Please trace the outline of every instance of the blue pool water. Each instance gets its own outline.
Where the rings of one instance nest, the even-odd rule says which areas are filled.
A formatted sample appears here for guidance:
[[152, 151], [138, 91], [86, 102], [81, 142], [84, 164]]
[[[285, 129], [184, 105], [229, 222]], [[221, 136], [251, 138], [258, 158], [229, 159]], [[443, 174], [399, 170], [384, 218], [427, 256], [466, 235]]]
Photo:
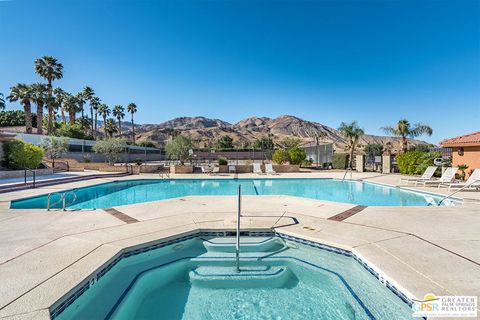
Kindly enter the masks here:
[[[432, 195], [415, 192], [369, 183], [357, 181], [344, 181], [333, 179], [210, 179], [149, 180], [145, 179], [106, 183], [84, 188], [75, 189], [76, 199], [74, 200], [73, 193], [68, 194], [66, 201], [70, 209], [82, 209], [105, 208], [123, 205], [188, 196], [206, 196], [233, 195], [237, 194], [238, 185], [242, 185], [242, 194], [247, 195], [286, 195], [354, 204], [368, 206], [423, 206], [438, 202], [440, 198]], [[34, 208], [47, 208], [47, 195], [40, 196], [12, 201], [11, 209]], [[51, 204], [59, 200], [60, 194], [52, 195]], [[57, 202], [56, 208], [61, 208], [61, 204]]]
[[[91, 275], [97, 280], [90, 282], [89, 288], [66, 308], [53, 306], [50, 310], [52, 318], [60, 320], [77, 319], [170, 319], [200, 319], [204, 320], [217, 319], [326, 319], [370, 319], [411, 319], [412, 312], [408, 305], [383, 285], [351, 257], [276, 237], [242, 237], [241, 244], [250, 248], [240, 252], [240, 273], [236, 272], [234, 266], [234, 238], [208, 238], [197, 236], [191, 239], [123, 258], [100, 277], [96, 274]], [[70, 297], [65, 297], [55, 305], [60, 306]]]

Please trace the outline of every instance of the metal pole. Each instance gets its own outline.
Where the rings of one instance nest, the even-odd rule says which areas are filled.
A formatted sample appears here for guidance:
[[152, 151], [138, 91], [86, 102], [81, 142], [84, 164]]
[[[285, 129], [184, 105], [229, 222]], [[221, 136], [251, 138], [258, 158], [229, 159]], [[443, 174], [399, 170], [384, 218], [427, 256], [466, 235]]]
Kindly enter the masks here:
[[25, 168], [24, 173], [24, 183], [26, 186], [27, 182], [27, 171]]
[[33, 188], [35, 188], [36, 176], [35, 171], [31, 171], [33, 172]]
[[240, 244], [240, 227], [241, 207], [241, 185], [239, 185], [238, 188], [238, 202], [237, 219], [236, 238], [236, 272], [240, 272], [239, 258]]

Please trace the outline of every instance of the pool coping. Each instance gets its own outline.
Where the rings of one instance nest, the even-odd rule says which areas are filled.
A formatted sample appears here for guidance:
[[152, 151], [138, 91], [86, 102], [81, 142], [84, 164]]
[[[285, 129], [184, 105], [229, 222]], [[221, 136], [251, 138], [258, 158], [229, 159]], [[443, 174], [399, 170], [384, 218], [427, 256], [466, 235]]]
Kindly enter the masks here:
[[[103, 263], [103, 265], [93, 272], [48, 308], [50, 317], [53, 320], [92, 286], [95, 282], [99, 280], [124, 258], [137, 255], [180, 242], [196, 238], [209, 237], [233, 237], [237, 233], [231, 229], [219, 230], [198, 229], [168, 237], [157, 239], [155, 244], [143, 243], [120, 249], [116, 255]], [[276, 236], [282, 239], [295, 242], [322, 250], [352, 258], [354, 260], [377, 280], [409, 307], [411, 307], [416, 297], [409, 292], [375, 266], [353, 249], [349, 250], [307, 239], [291, 232], [280, 231], [268, 229], [258, 229], [256, 230], [244, 230], [240, 232], [242, 237], [272, 237]]]

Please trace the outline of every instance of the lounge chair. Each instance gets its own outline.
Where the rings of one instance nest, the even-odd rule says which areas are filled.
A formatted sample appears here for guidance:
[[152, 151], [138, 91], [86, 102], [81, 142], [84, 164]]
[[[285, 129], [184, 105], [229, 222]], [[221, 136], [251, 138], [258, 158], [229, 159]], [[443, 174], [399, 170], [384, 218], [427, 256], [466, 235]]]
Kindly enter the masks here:
[[208, 174], [212, 173], [212, 168], [208, 166], [201, 166], [201, 170], [203, 174]]
[[236, 166], [234, 165], [229, 165], [228, 168], [228, 172], [231, 173], [236, 173]]
[[265, 172], [264, 174], [261, 168], [261, 164], [257, 163], [253, 163], [253, 173], [255, 173], [261, 175], [265, 174]]
[[216, 175], [219, 174], [220, 170], [219, 172], [220, 168], [218, 166], [214, 166], [212, 169], [211, 173], [212, 175]]
[[448, 167], [443, 173], [441, 177], [438, 179], [433, 179], [422, 181], [418, 181], [414, 184], [418, 183], [423, 184], [424, 188], [426, 186], [433, 185], [437, 185], [441, 183], [451, 183], [455, 176], [456, 171], [457, 173], [458, 167]]
[[265, 164], [265, 173], [267, 174], [271, 174], [275, 175], [277, 174], [275, 170], [273, 169], [273, 165], [271, 164]]
[[463, 182], [449, 183], [439, 183], [438, 188], [444, 187], [448, 187], [448, 191], [452, 188], [456, 188], [475, 189], [480, 190], [480, 169], [478, 168], [473, 171], [473, 172], [467, 180], [467, 181]]
[[415, 183], [419, 181], [431, 180], [437, 168], [436, 166], [428, 166], [420, 178], [402, 178], [400, 179], [400, 183], [407, 183], [413, 182]]

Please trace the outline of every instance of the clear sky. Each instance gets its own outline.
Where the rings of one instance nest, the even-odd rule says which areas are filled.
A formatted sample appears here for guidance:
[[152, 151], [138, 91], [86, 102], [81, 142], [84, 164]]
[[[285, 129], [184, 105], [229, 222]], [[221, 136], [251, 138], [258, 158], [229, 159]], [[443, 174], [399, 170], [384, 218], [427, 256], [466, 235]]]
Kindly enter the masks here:
[[[0, 92], [8, 93], [9, 87], [18, 82], [34, 83], [42, 80], [33, 73], [33, 59], [46, 55], [56, 56], [64, 66], [64, 78], [56, 84], [71, 92], [76, 92], [86, 85], [93, 87], [100, 98], [110, 106], [135, 102], [140, 107], [136, 117], [140, 123], [158, 123], [174, 117], [200, 115], [235, 122], [252, 115], [273, 117], [289, 114], [335, 127], [342, 121], [356, 120], [370, 134], [382, 134], [379, 127], [391, 124], [404, 117], [411, 121], [428, 123], [434, 128], [434, 135], [427, 140], [435, 143], [444, 138], [480, 130], [480, 0], [352, 1], [260, 1], [245, 0], [217, 1], [108, 1], [96, 0], [30, 1], [0, 1]], [[17, 104], [8, 104], [9, 109], [21, 107]]]

